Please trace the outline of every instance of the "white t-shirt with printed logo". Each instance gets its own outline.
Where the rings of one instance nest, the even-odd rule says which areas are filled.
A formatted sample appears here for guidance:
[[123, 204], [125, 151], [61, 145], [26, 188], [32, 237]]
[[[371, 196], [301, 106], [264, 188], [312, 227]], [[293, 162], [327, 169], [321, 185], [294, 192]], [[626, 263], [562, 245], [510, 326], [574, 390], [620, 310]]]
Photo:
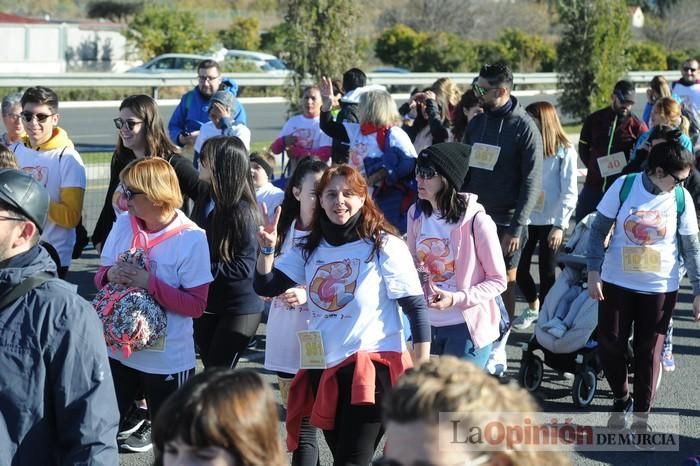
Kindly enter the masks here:
[[323, 241], [306, 262], [298, 246], [276, 259], [275, 267], [295, 282], [307, 284], [309, 314], [309, 330], [320, 331], [324, 347], [326, 365], [331, 368], [359, 351], [374, 352], [386, 351], [401, 352], [405, 349], [401, 318], [397, 301], [401, 297], [422, 295], [422, 288], [410, 253], [405, 243], [398, 237], [387, 235], [378, 258], [365, 262], [371, 253], [373, 246], [370, 242], [361, 240], [334, 247]]
[[[204, 231], [178, 210], [176, 219], [163, 230], [147, 235], [150, 241], [172, 229], [184, 224], [190, 227], [151, 248], [149, 254], [149, 263], [150, 273], [155, 273], [156, 277], [168, 285], [177, 288], [194, 288], [212, 282], [209, 249]], [[189, 370], [195, 367], [195, 359], [192, 318], [171, 312], [167, 312], [167, 332], [163, 349], [148, 349], [135, 352], [128, 358], [124, 358], [120, 352], [108, 355], [126, 366], [149, 374], [169, 374]], [[123, 214], [118, 216], [104, 246], [100, 261], [100, 266], [112, 266], [119, 254], [131, 248], [133, 235], [129, 214]]]
[[324, 147], [332, 146], [332, 139], [320, 129], [320, 117], [312, 118], [308, 118], [303, 115], [295, 115], [286, 122], [279, 134], [278, 137], [293, 136], [297, 138], [296, 145], [308, 150], [315, 150]]
[[[85, 190], [87, 181], [85, 168], [79, 153], [70, 147], [65, 147], [43, 151], [38, 151], [17, 143], [13, 148], [20, 168], [25, 172], [30, 174], [41, 184], [46, 188], [52, 202], [61, 202], [60, 191], [64, 188], [79, 188]], [[42, 234], [41, 239], [51, 244], [59, 254], [62, 267], [70, 266], [72, 254], [76, 239], [75, 228], [65, 228], [56, 224], [49, 217]]]
[[[361, 125], [357, 123], [342, 122], [345, 128], [350, 142], [348, 163], [356, 169], [364, 176], [365, 174], [364, 163], [364, 159], [368, 157], [373, 158], [382, 157], [383, 153], [377, 141], [377, 133], [372, 133], [364, 136], [361, 131]], [[408, 135], [400, 127], [392, 127], [385, 143], [385, 149], [392, 147], [398, 147], [406, 154], [412, 157], [418, 157], [415, 148]]]
[[[266, 328], [267, 342], [266, 346], [264, 367], [269, 370], [278, 371], [294, 374], [299, 370], [300, 362], [300, 350], [297, 332], [308, 329], [308, 322], [310, 318], [309, 310], [307, 305], [295, 306], [289, 306], [281, 297], [274, 297], [271, 303]], [[290, 226], [290, 233], [286, 237], [281, 250], [283, 254], [290, 250], [295, 242], [309, 235], [309, 231], [300, 231], [295, 228], [296, 222]]]
[[[674, 191], [655, 195], [650, 193], [643, 187], [642, 175], [637, 175], [627, 198], [621, 207], [619, 200], [624, 177], [618, 178], [606, 193], [596, 209], [606, 217], [616, 218], [612, 240], [605, 254], [601, 276], [602, 280], [629, 289], [653, 293], [663, 293], [677, 290], [679, 286], [679, 265], [676, 238], [677, 210]], [[684, 188], [685, 206], [678, 228], [681, 235], [694, 235], [698, 233], [698, 228], [694, 204], [688, 192]]]
[[[439, 289], [451, 292], [457, 292], [457, 284], [455, 276], [455, 247], [451, 242], [451, 232], [457, 226], [449, 223], [439, 217], [439, 213], [434, 212], [430, 217], [423, 216], [421, 223], [421, 230], [416, 243], [416, 261], [423, 264], [429, 273], [433, 284]], [[430, 324], [437, 327], [461, 324], [465, 323], [462, 310], [450, 308], [443, 310], [429, 308]]]

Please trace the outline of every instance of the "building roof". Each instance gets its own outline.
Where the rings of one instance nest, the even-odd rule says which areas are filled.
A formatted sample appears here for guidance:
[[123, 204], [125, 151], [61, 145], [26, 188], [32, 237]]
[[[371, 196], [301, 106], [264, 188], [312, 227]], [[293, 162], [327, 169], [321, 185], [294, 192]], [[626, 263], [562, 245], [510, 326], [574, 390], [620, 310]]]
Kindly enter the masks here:
[[0, 23], [11, 24], [47, 24], [50, 22], [43, 19], [39, 19], [26, 17], [7, 13], [0, 12]]

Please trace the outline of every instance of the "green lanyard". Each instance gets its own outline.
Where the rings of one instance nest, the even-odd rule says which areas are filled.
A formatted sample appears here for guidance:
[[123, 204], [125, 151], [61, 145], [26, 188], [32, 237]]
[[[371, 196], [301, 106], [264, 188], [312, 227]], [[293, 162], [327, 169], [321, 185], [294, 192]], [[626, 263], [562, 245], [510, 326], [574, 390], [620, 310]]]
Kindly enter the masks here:
[[[607, 152], [607, 156], [609, 156], [611, 152], [611, 148], [613, 143], [614, 136], [616, 128], [616, 125], [618, 117], [616, 114], [614, 119], [610, 134], [608, 147]], [[602, 180], [604, 181], [603, 186], [603, 192], [605, 191], [607, 184], [607, 177]]]

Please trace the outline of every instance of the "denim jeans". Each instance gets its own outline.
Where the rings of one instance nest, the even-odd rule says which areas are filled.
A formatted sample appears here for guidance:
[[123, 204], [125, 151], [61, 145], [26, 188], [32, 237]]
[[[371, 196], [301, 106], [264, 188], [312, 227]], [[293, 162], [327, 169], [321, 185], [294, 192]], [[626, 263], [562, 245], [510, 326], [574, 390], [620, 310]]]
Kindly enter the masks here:
[[431, 354], [438, 355], [451, 355], [468, 360], [479, 367], [484, 368], [488, 361], [492, 346], [492, 343], [477, 349], [474, 345], [466, 323], [440, 327], [431, 326], [432, 341], [431, 342]]

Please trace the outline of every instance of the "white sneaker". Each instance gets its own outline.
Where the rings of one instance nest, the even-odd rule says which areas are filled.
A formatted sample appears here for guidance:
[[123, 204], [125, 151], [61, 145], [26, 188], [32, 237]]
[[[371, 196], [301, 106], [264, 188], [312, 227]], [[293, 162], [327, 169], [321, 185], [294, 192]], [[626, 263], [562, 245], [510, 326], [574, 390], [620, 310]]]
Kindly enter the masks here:
[[547, 330], [551, 328], [563, 325], [563, 321], [559, 318], [555, 317], [541, 325], [542, 330]]
[[561, 323], [559, 324], [554, 326], [548, 329], [547, 332], [551, 335], [558, 339], [562, 338], [562, 337], [568, 330], [568, 329], [565, 324]]
[[486, 371], [490, 374], [499, 377], [503, 376], [507, 370], [507, 362], [506, 343], [510, 333], [509, 330], [504, 336], [502, 340], [494, 344], [486, 366]]
[[529, 328], [538, 318], [539, 312], [528, 307], [517, 317], [513, 321], [512, 325], [515, 329], [522, 330]]

